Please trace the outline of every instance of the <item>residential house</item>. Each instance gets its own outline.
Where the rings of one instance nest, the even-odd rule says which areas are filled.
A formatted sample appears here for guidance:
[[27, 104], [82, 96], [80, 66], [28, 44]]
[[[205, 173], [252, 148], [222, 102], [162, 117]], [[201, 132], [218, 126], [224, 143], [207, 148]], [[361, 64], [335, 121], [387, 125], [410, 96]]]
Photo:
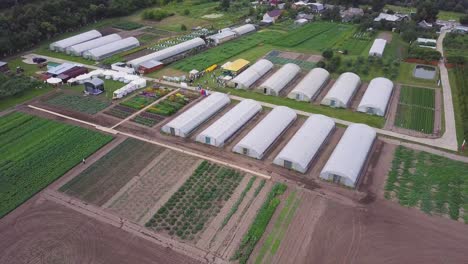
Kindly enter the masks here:
[[312, 14], [307, 14], [303, 12], [301, 12], [297, 14], [296, 18], [297, 20], [301, 19], [305, 19], [309, 21], [312, 21], [314, 19], [314, 15]]
[[0, 72], [4, 73], [9, 71], [8, 63], [6, 62], [0, 61]]
[[386, 21], [388, 22], [395, 23], [399, 23], [410, 20], [409, 19], [409, 16], [405, 14], [401, 14], [397, 13], [393, 14], [380, 13], [374, 20], [374, 22]]
[[363, 9], [359, 8], [354, 8], [352, 7], [340, 12], [342, 18], [342, 22], [349, 22], [358, 17], [360, 17], [364, 15], [364, 13]]
[[272, 24], [276, 22], [280, 17], [282, 13], [282, 10], [276, 9], [271, 11], [270, 11], [264, 14], [263, 18], [261, 22], [265, 24]]
[[319, 13], [323, 12], [325, 9], [324, 5], [321, 3], [311, 3], [309, 4], [308, 4], [312, 11], [312, 12]]
[[426, 22], [426, 20], [423, 20], [418, 23], [418, 27], [425, 29], [431, 29], [433, 28], [433, 24], [431, 23]]

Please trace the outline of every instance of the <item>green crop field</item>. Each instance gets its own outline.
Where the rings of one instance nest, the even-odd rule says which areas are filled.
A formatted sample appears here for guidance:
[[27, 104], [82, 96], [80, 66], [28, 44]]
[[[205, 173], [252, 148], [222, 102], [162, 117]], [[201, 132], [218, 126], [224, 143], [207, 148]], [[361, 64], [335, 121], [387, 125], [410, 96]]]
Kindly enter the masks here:
[[[455, 68], [449, 70], [449, 76], [452, 92], [454, 107], [456, 126], [457, 135], [459, 146], [462, 144], [464, 139], [468, 139], [468, 73], [467, 66], [460, 65]], [[468, 155], [468, 148], [465, 148], [463, 154]]]
[[352, 25], [345, 24], [331, 23], [331, 27], [327, 30], [304, 41], [293, 48], [295, 51], [306, 52], [310, 53], [311, 51], [320, 52], [326, 49], [331, 47], [345, 39], [349, 32], [353, 31], [355, 27]]
[[101, 134], [94, 131], [49, 120], [21, 113], [13, 113], [0, 118], [0, 164], [0, 217], [2, 217], [58, 178], [87, 157], [112, 140], [111, 136]]
[[434, 117], [435, 91], [432, 89], [420, 88], [403, 86], [401, 90], [395, 122], [396, 126], [421, 132], [432, 135], [434, 126]]
[[428, 214], [447, 215], [452, 219], [457, 220], [463, 220], [468, 224], [468, 164], [443, 157], [424, 152], [419, 152], [399, 146], [396, 151], [391, 170], [388, 176], [385, 188], [385, 197], [388, 199], [396, 200], [403, 206], [420, 208], [424, 212]]
[[296, 29], [288, 32], [287, 36], [284, 38], [278, 38], [271, 42], [271, 44], [282, 47], [288, 47], [290, 48], [295, 47], [305, 42], [326, 32], [334, 28], [336, 24], [332, 23], [320, 22], [315, 22], [303, 26]]
[[185, 183], [172, 196], [165, 205], [160, 208], [150, 221], [146, 223], [146, 227], [153, 229], [157, 231], [164, 232], [172, 236], [175, 235], [182, 239], [194, 239], [194, 236], [202, 230], [208, 222], [218, 214], [224, 205], [229, 199], [243, 178], [243, 176], [240, 172], [207, 162], [203, 161]]
[[93, 115], [104, 109], [110, 105], [110, 101], [104, 101], [96, 98], [92, 96], [87, 96], [62, 93], [46, 101], [46, 104], [63, 108], [70, 110], [84, 113]]

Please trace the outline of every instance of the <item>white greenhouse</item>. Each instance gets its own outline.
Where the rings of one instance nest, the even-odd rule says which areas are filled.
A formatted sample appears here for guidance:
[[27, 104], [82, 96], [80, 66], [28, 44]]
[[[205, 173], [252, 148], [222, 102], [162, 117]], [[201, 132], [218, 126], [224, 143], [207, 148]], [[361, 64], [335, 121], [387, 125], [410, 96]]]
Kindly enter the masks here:
[[164, 132], [175, 136], [186, 137], [195, 129], [214, 115], [224, 107], [230, 103], [230, 99], [228, 95], [221, 93], [215, 92], [192, 107], [168, 123], [163, 126], [161, 130]]
[[232, 29], [233, 33], [234, 31], [238, 37], [239, 36], [252, 32], [256, 30], [255, 26], [252, 24], [246, 24]]
[[254, 83], [269, 71], [273, 68], [273, 63], [265, 59], [261, 59], [231, 80], [231, 82], [234, 86], [235, 88], [240, 89], [247, 89]]
[[328, 92], [320, 104], [336, 108], [347, 108], [350, 101], [353, 96], [358, 89], [361, 83], [360, 77], [356, 74], [349, 72], [341, 74], [332, 87]]
[[129, 50], [136, 47], [140, 46], [139, 41], [133, 37], [122, 39], [102, 46], [83, 52], [83, 57], [88, 59], [97, 60], [101, 60], [123, 51]]
[[299, 101], [305, 101], [309, 102], [313, 100], [319, 93], [322, 88], [326, 86], [330, 78], [330, 75], [328, 71], [322, 68], [314, 68], [299, 82], [289, 94], [288, 97]]
[[55, 42], [51, 43], [49, 46], [50, 50], [64, 52], [67, 48], [77, 44], [101, 37], [102, 37], [102, 35], [99, 31], [95, 30], [91, 30], [62, 40]]
[[359, 104], [357, 111], [375, 115], [385, 116], [386, 111], [394, 88], [393, 82], [386, 78], [378, 77], [371, 80], [367, 89], [365, 92], [363, 97]]
[[301, 69], [298, 65], [292, 63], [288, 63], [283, 66], [258, 87], [264, 92], [262, 93], [275, 96], [278, 96], [281, 90], [287, 86], [299, 73]]
[[149, 61], [161, 61], [174, 56], [188, 51], [195, 48], [206, 45], [205, 41], [201, 38], [196, 38], [189, 40], [170, 47], [164, 49], [135, 59], [128, 62], [127, 64], [137, 70], [142, 63]]
[[382, 57], [383, 55], [386, 44], [386, 40], [384, 39], [375, 39], [374, 42], [369, 51], [369, 56]]
[[306, 172], [311, 162], [317, 155], [320, 149], [325, 143], [327, 141], [328, 137], [335, 128], [335, 124], [332, 119], [323, 115], [317, 115], [311, 115], [276, 157], [273, 162], [274, 164], [298, 171], [302, 173]]
[[376, 131], [372, 128], [363, 124], [353, 124], [348, 127], [325, 165], [320, 174], [320, 178], [342, 184], [354, 188], [358, 181], [376, 138]]
[[233, 151], [234, 152], [258, 159], [262, 159], [264, 155], [269, 148], [276, 140], [289, 126], [297, 117], [296, 112], [287, 107], [281, 106], [277, 106], [263, 119], [239, 142], [234, 146]]
[[87, 41], [79, 44], [74, 45], [65, 49], [67, 54], [71, 54], [75, 56], [82, 56], [84, 52], [101, 46], [123, 39], [117, 34], [113, 34]]
[[229, 138], [230, 138], [244, 125], [259, 112], [260, 112], [262, 108], [260, 104], [252, 99], [247, 99], [242, 101], [224, 115], [219, 119], [207, 128], [196, 137], [196, 141], [218, 147], [222, 147]]

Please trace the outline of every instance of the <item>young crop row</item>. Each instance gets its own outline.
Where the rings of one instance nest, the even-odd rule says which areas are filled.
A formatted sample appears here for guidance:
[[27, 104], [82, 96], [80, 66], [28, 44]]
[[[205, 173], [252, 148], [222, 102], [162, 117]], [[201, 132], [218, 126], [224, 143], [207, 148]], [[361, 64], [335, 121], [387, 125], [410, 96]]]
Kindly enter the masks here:
[[247, 185], [241, 194], [238, 199], [232, 207], [230, 211], [223, 221], [220, 228], [221, 229], [227, 224], [233, 215], [237, 212], [239, 205], [240, 205], [251, 188], [256, 178], [254, 177], [252, 177], [249, 181]]
[[0, 206], [0, 218], [12, 210], [77, 164], [110, 141], [112, 137], [79, 127], [64, 124], [20, 113], [14, 113], [0, 118], [0, 161]]
[[432, 134], [434, 129], [434, 109], [424, 108], [421, 107], [401, 104], [399, 103], [396, 116], [395, 121], [396, 126], [428, 134]]
[[90, 96], [74, 95], [65, 94], [61, 94], [46, 101], [47, 104], [79, 112], [93, 115], [104, 109], [110, 105], [110, 102], [103, 101]]
[[120, 105], [117, 105], [106, 111], [104, 113], [108, 115], [109, 115], [122, 119], [129, 117], [131, 115], [137, 111], [135, 109]]
[[401, 89], [400, 95], [399, 102], [405, 104], [420, 106], [420, 107], [433, 108], [435, 107], [435, 93], [434, 89], [411, 87], [403, 86]]
[[165, 232], [172, 236], [175, 235], [182, 239], [194, 239], [196, 235], [203, 229], [208, 221], [216, 216], [242, 180], [243, 176], [237, 171], [204, 161], [197, 168], [191, 176], [168, 201], [165, 205], [161, 207], [145, 226], [160, 232]]
[[287, 187], [286, 184], [276, 183], [271, 190], [253, 222], [244, 236], [239, 247], [234, 254], [231, 260], [237, 260], [242, 264], [246, 263], [250, 256], [256, 244], [260, 240], [264, 233], [268, 224], [276, 209], [280, 202], [278, 196], [284, 193]]

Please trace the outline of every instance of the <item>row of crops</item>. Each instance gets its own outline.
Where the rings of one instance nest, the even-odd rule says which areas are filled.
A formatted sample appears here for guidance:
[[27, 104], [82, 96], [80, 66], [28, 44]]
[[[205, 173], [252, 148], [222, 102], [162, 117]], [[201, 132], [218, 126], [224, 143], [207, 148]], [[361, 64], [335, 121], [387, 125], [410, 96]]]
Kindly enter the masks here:
[[184, 107], [184, 106], [190, 102], [190, 100], [184, 96], [180, 94], [176, 94], [168, 97], [168, 98], [149, 108], [148, 108], [147, 112], [160, 115], [163, 116], [170, 116], [174, 114]]
[[120, 103], [121, 106], [124, 106], [138, 110], [142, 109], [155, 101], [160, 98], [163, 97], [172, 91], [171, 89], [163, 88], [146, 88], [146, 89], [139, 93], [139, 94], [132, 97], [125, 101]]
[[243, 176], [240, 172], [205, 161], [203, 161], [189, 178], [172, 196], [165, 205], [160, 208], [157, 212], [145, 225], [151, 229], [184, 239], [194, 240], [197, 234], [204, 229], [206, 224], [219, 213], [221, 209], [231, 196], [243, 178]]
[[401, 89], [398, 107], [395, 120], [395, 124], [396, 126], [428, 134], [432, 134], [434, 129], [434, 119], [435, 91], [432, 89], [409, 87], [402, 87]]
[[468, 182], [468, 164], [425, 152], [420, 152], [399, 146], [396, 150], [391, 170], [388, 176], [385, 188], [385, 197], [388, 199], [397, 199], [401, 205], [409, 207], [417, 207], [427, 214], [447, 215], [454, 220], [462, 220], [468, 224]]
[[111, 102], [107, 101], [101, 100], [91, 96], [84, 96], [80, 95], [66, 94], [62, 93], [46, 101], [46, 104], [69, 110], [93, 115], [103, 110], [109, 106]]
[[53, 121], [21, 113], [13, 113], [0, 118], [0, 164], [0, 217], [2, 217], [58, 178], [87, 157], [112, 140], [111, 136], [101, 134], [90, 130]]
[[279, 38], [272, 42], [274, 45], [282, 47], [294, 47], [305, 42], [306, 41], [334, 28], [336, 24], [330, 23], [322, 23], [311, 23], [292, 31], [288, 33], [287, 37], [283, 38]]

